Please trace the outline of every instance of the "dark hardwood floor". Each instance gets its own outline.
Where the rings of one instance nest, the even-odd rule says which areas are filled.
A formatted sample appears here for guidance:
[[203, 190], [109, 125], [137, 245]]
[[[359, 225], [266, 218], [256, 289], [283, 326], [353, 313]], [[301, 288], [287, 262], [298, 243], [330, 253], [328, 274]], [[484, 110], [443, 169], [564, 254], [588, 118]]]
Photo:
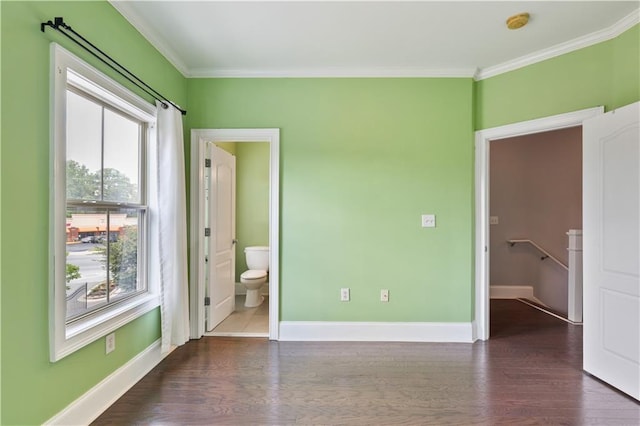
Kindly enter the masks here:
[[472, 344], [412, 343], [283, 342], [270, 342], [264, 339], [207, 337], [189, 343], [175, 351], [96, 420], [95, 425], [163, 424], [188, 425], [277, 425], [300, 424], [329, 425], [347, 424], [362, 425], [491, 425], [502, 424], [525, 425], [640, 425], [640, 404], [582, 372], [582, 327], [568, 324], [517, 301], [492, 300], [491, 340]]

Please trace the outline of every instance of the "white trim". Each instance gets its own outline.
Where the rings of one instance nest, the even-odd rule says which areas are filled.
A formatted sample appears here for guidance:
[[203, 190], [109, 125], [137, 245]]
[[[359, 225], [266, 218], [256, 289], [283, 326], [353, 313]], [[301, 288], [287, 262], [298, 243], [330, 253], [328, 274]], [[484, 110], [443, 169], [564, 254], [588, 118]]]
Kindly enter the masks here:
[[233, 337], [254, 338], [269, 338], [269, 333], [265, 332], [221, 332], [212, 331], [208, 332], [205, 332], [204, 336], [211, 337]]
[[472, 323], [436, 323], [414, 322], [334, 322], [312, 321], [281, 321], [280, 326], [280, 341], [361, 341], [384, 342], [461, 342], [470, 343], [474, 341]]
[[524, 298], [532, 300], [534, 299], [533, 288], [532, 286], [524, 286], [490, 285], [490, 299], [513, 299]]
[[163, 360], [160, 349], [160, 340], [158, 339], [144, 350], [104, 379], [53, 417], [46, 421], [44, 425], [73, 425], [90, 424], [119, 398]]
[[478, 339], [485, 340], [489, 339], [489, 255], [488, 251], [489, 243], [489, 142], [496, 140], [572, 127], [580, 126], [584, 120], [604, 113], [604, 107], [601, 106], [563, 114], [477, 131], [475, 135], [475, 233], [475, 318], [474, 322], [477, 329], [475, 333]]
[[[148, 102], [144, 99], [87, 63], [56, 43], [51, 42], [50, 49], [53, 73], [53, 62], [58, 61], [59, 70], [56, 76], [60, 76], [61, 80], [51, 81], [62, 83], [66, 91], [66, 84], [69, 82], [90, 92], [95, 96], [122, 109], [144, 121], [156, 122], [156, 106]], [[70, 68], [73, 72], [71, 77], [67, 80], [66, 68]], [[94, 92], [97, 88], [102, 89]]]
[[472, 328], [471, 332], [472, 336], [472, 341], [474, 342], [479, 339], [478, 338], [477, 332], [478, 328], [476, 322], [475, 318], [471, 323], [471, 328]]
[[[106, 77], [103, 78], [100, 84], [96, 84], [94, 80], [99, 80], [94, 76], [88, 78], [70, 68], [67, 71], [67, 84], [76, 87], [82, 91], [90, 94], [106, 103], [117, 107], [140, 120], [149, 123], [156, 123], [156, 108], [133, 93], [125, 93], [135, 100], [137, 104], [144, 105], [146, 110], [144, 110], [128, 101], [122, 99], [113, 93], [123, 91], [120, 87], [115, 85], [113, 81]], [[104, 88], [111, 86], [108, 90]], [[61, 47], [56, 45], [56, 49]]]
[[54, 358], [54, 353], [51, 354], [52, 361], [57, 361], [108, 334], [114, 331], [160, 306], [160, 300], [158, 295], [147, 294], [138, 298], [131, 299], [131, 302], [121, 305], [115, 305], [103, 315], [99, 315], [96, 317], [89, 317], [88, 320], [76, 325], [67, 325], [66, 342], [58, 348]]
[[261, 70], [224, 70], [205, 68], [197, 68], [189, 71], [187, 77], [192, 78], [471, 78], [478, 73], [476, 68], [449, 69], [419, 68], [342, 68], [296, 69], [285, 69], [265, 71]]
[[107, 0], [139, 33], [168, 61], [185, 77], [189, 77], [188, 68], [171, 49], [166, 48], [167, 43], [160, 38], [153, 36], [157, 33], [146, 25], [147, 20], [140, 17], [133, 7], [127, 1], [117, 0]]
[[202, 234], [204, 227], [204, 204], [201, 199], [201, 190], [204, 180], [204, 150], [207, 142], [268, 142], [270, 146], [270, 183], [269, 206], [269, 237], [270, 255], [269, 278], [269, 340], [279, 340], [279, 251], [280, 233], [279, 226], [280, 220], [279, 205], [280, 201], [279, 190], [279, 140], [280, 130], [276, 128], [264, 129], [191, 129], [191, 168], [190, 205], [191, 209], [190, 276], [190, 328], [191, 338], [199, 338], [204, 335], [204, 297], [205, 293], [204, 280], [204, 248]]
[[479, 81], [485, 79], [508, 72], [572, 52], [587, 47], [612, 39], [618, 36], [640, 22], [640, 9], [637, 9], [632, 12], [610, 27], [556, 45], [503, 63], [483, 68], [478, 71], [475, 76], [475, 80]]
[[190, 254], [189, 277], [190, 283], [189, 287], [190, 313], [190, 338], [197, 339], [204, 335], [205, 330], [204, 317], [204, 309], [200, 307], [205, 294], [204, 289], [199, 283], [204, 280], [204, 242], [200, 235], [204, 227], [205, 209], [199, 195], [203, 188], [205, 176], [205, 169], [201, 163], [206, 154], [206, 147], [204, 143], [198, 143], [199, 139], [191, 130], [191, 139], [190, 204]]

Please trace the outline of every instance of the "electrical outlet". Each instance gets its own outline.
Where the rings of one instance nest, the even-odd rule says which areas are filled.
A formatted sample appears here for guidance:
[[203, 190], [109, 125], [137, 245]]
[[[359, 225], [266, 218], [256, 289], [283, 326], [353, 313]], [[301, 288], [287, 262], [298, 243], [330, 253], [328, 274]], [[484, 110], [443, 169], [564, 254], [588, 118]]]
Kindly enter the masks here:
[[435, 227], [436, 225], [436, 219], [434, 214], [425, 214], [421, 216], [422, 221], [421, 219], [422, 226], [423, 228], [430, 227]]
[[108, 354], [115, 350], [116, 343], [115, 338], [115, 333], [110, 333], [112, 334], [107, 335], [105, 339], [106, 354]]
[[389, 300], [389, 290], [387, 289], [381, 289], [380, 296], [380, 301], [383, 302], [388, 302]]
[[350, 299], [350, 289], [348, 288], [342, 288], [340, 293], [341, 301], [349, 301]]

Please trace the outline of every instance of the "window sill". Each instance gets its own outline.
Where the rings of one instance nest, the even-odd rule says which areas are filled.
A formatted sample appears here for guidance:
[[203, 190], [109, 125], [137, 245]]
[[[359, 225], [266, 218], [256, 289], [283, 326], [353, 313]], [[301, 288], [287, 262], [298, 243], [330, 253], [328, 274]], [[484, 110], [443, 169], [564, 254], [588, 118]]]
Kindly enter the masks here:
[[100, 314], [90, 316], [73, 324], [66, 326], [65, 338], [56, 349], [55, 354], [52, 354], [52, 361], [56, 361], [74, 352], [108, 334], [160, 306], [160, 299], [158, 295], [152, 294], [148, 294], [134, 298], [129, 301], [113, 307]]

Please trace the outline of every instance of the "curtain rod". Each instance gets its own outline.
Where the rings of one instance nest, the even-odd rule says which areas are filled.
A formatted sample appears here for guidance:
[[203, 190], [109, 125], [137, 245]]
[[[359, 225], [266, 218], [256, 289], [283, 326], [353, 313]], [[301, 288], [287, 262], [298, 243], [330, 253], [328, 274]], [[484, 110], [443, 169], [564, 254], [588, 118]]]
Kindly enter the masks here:
[[[138, 77], [107, 54], [85, 38], [74, 30], [64, 22], [62, 17], [55, 17], [53, 23], [51, 20], [40, 24], [41, 31], [45, 33], [45, 27], [48, 26], [58, 31], [89, 53], [122, 76], [130, 82], [155, 99], [159, 100], [162, 104], [164, 108], [168, 108], [168, 104], [172, 105], [182, 113], [182, 115], [186, 115], [187, 111], [182, 109], [174, 103], [169, 100]], [[74, 36], [78, 38], [83, 42], [78, 41]], [[71, 34], [67, 33], [68, 30]]]

